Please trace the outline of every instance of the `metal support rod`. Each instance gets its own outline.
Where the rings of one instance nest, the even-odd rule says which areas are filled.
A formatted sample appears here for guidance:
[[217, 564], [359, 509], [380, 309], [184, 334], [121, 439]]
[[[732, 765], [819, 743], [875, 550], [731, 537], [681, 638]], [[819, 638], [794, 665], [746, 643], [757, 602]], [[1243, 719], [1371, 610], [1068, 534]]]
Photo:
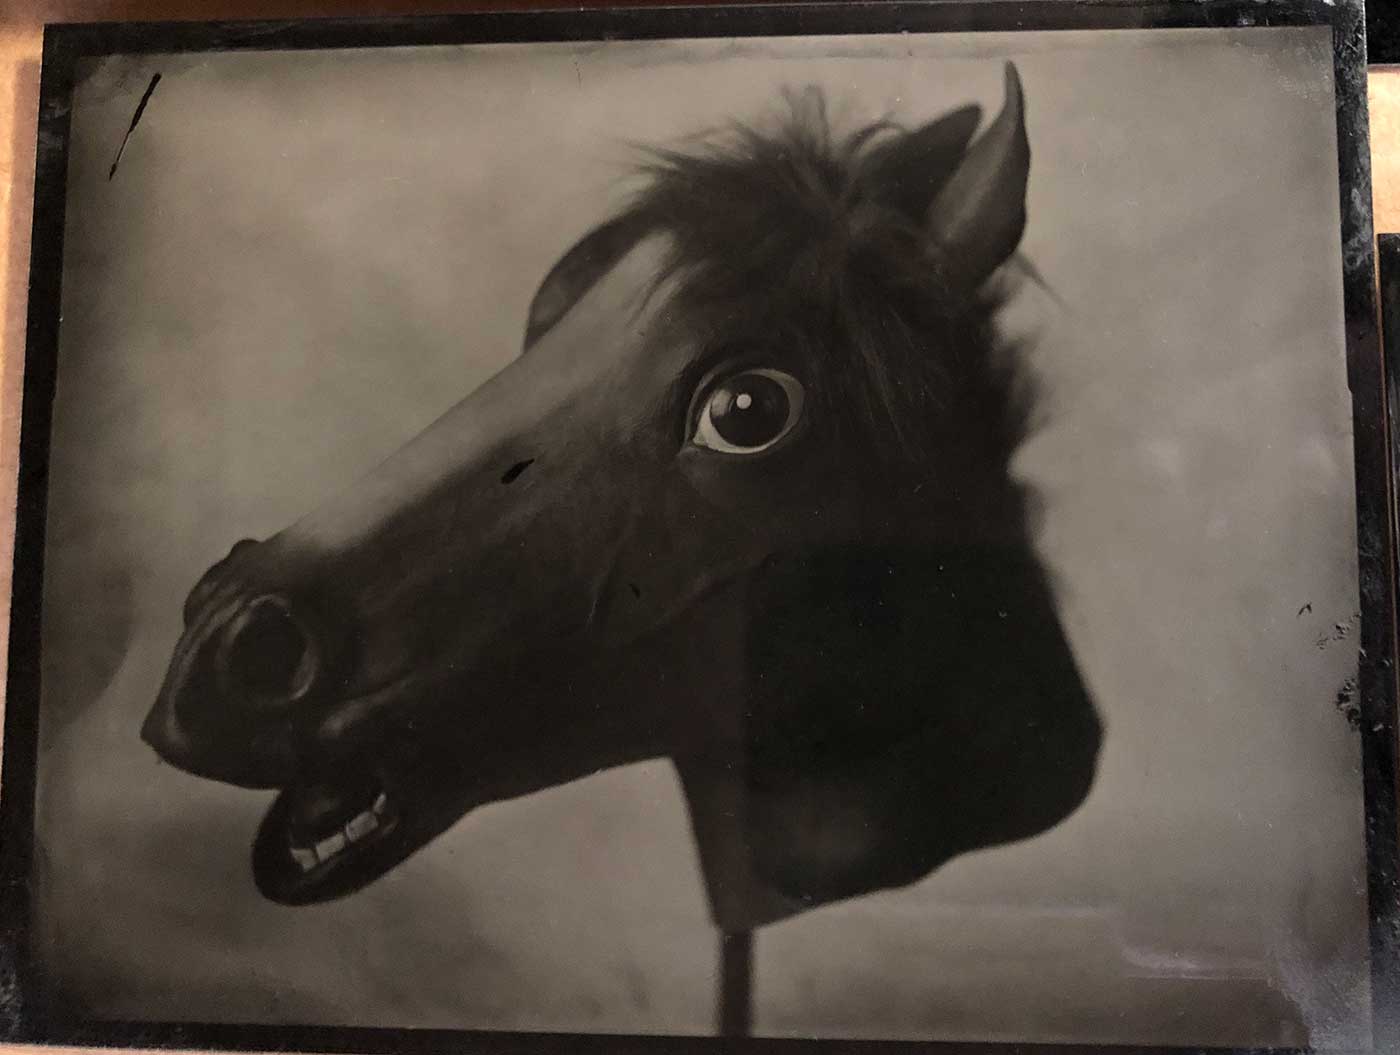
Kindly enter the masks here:
[[751, 930], [735, 932], [721, 932], [720, 954], [721, 968], [719, 1003], [719, 1032], [722, 1037], [746, 1037], [750, 1034], [752, 1011], [752, 961], [753, 939]]

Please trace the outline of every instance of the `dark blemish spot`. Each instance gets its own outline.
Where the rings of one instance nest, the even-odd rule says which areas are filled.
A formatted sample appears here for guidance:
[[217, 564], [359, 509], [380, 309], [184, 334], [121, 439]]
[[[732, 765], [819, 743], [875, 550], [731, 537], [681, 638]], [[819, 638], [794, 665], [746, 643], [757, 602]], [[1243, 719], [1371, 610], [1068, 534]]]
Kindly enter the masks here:
[[507, 485], [512, 483], [517, 479], [534, 463], [535, 459], [531, 458], [519, 462], [512, 466], [505, 472], [501, 478], [501, 483]]
[[641, 592], [638, 586], [634, 583], [629, 583], [628, 585], [635, 599], [640, 599], [641, 596]]
[[1350, 726], [1359, 729], [1361, 716], [1360, 708], [1356, 701], [1357, 689], [1357, 679], [1353, 676], [1348, 676], [1339, 689], [1334, 700], [1334, 705], [1342, 714]]
[[128, 128], [124, 136], [109, 170], [108, 181], [113, 178], [128, 141], [135, 130], [157, 85], [162, 77], [158, 71], [152, 77], [136, 108]]
[[1313, 642], [1318, 650], [1325, 650], [1331, 643], [1339, 642], [1347, 638], [1360, 621], [1360, 612], [1355, 612], [1347, 621], [1335, 623], [1332, 631], [1321, 635]]
[[1310, 602], [1308, 602], [1298, 609], [1297, 616], [1300, 617], [1304, 614], [1312, 612], [1312, 606]]

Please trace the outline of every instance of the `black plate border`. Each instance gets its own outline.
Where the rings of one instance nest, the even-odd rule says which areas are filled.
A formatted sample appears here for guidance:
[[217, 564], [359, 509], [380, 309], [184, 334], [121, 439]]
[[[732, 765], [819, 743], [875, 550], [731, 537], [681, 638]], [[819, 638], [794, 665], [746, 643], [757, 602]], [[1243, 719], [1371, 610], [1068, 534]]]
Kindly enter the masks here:
[[[1395, 494], [1400, 491], [1400, 435], [1387, 411], [1400, 398], [1400, 321], [1389, 329], [1383, 355], [1378, 320], [1377, 261], [1370, 214], [1370, 159], [1367, 127], [1365, 14], [1360, 0], [831, 0], [675, 7], [589, 7], [569, 10], [485, 10], [459, 15], [269, 21], [94, 23], [46, 27], [43, 52], [0, 805], [0, 1041], [250, 1051], [947, 1053], [1179, 1052], [1186, 1049], [1138, 1046], [617, 1036], [238, 1024], [88, 1020], [51, 1000], [29, 949], [48, 447], [56, 380], [70, 102], [80, 59], [118, 53], [310, 49], [539, 41], [1014, 30], [1330, 26], [1333, 35], [1348, 375], [1354, 399], [1362, 659], [1359, 679], [1364, 786], [1366, 796], [1374, 1051], [1400, 1051], [1400, 828], [1397, 828]], [[1400, 240], [1387, 241], [1388, 316], [1400, 320]]]

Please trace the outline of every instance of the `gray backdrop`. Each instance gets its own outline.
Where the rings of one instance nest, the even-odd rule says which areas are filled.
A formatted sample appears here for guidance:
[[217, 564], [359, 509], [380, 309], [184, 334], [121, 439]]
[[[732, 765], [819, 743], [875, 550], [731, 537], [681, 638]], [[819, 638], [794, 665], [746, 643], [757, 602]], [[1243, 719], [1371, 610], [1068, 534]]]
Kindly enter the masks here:
[[[533, 285], [564, 249], [622, 199], [633, 142], [669, 141], [730, 119], [774, 113], [782, 86], [821, 85], [844, 123], [891, 114], [914, 124], [968, 100], [999, 107], [1003, 58], [1015, 57], [1025, 82], [1034, 159], [1025, 250], [1064, 303], [1025, 294], [1008, 309], [1007, 328], [1037, 335], [1029, 356], [1044, 385], [1046, 422], [1017, 462], [1045, 499], [1042, 549], [1055, 572], [1070, 636], [1108, 726], [1100, 777], [1085, 807], [1046, 836], [961, 858], [914, 887], [836, 905], [762, 931], [757, 940], [757, 1026], [761, 1033], [1214, 1043], [1358, 1044], [1366, 1017], [1364, 859], [1358, 737], [1334, 703], [1357, 658], [1350, 405], [1344, 379], [1330, 43], [1324, 29], [626, 43], [112, 59], [91, 69], [75, 105], [47, 574], [38, 882], [41, 961], [74, 1005], [103, 1016], [680, 1033], [711, 1030], [716, 953], [681, 797], [667, 763], [640, 764], [477, 812], [382, 882], [339, 904], [287, 910], [258, 899], [247, 872], [248, 842], [270, 796], [207, 783], [160, 764], [136, 737], [177, 637], [183, 594], [235, 538], [268, 535], [355, 478], [504, 364], [495, 350], [516, 348]], [[152, 72], [164, 75], [112, 181], [107, 168]]]

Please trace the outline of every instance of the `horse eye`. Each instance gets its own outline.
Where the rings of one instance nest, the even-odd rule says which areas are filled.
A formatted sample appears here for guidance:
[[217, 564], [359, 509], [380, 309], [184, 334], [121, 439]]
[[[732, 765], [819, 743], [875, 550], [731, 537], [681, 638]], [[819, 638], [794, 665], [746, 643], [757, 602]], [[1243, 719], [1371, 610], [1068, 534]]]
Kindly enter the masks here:
[[731, 454], [755, 454], [770, 448], [791, 431], [800, 418], [804, 399], [804, 389], [800, 382], [789, 374], [773, 369], [753, 369], [734, 375], [718, 383], [706, 398], [698, 417], [692, 441], [696, 446]]

